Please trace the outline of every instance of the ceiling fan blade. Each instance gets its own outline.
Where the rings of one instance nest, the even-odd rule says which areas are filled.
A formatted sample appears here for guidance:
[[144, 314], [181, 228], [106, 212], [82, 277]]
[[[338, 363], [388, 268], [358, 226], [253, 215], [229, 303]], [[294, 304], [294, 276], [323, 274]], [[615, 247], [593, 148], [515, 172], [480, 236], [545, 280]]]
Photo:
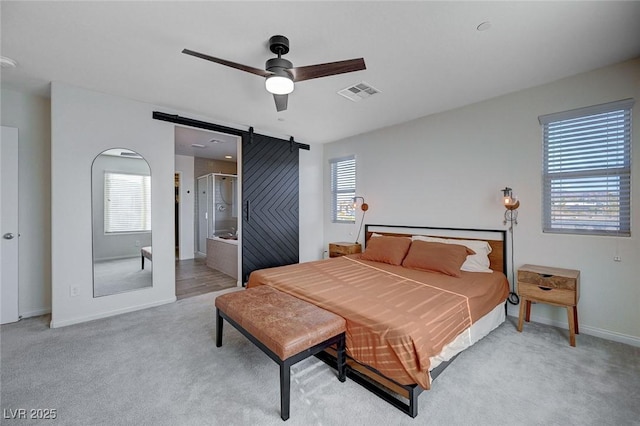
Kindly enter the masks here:
[[187, 49], [183, 49], [182, 53], [217, 63], [233, 68], [264, 77], [271, 75], [273, 74], [268, 71], [237, 63], [222, 59], [214, 57], [204, 54]]
[[279, 112], [287, 109], [288, 97], [288, 95], [278, 95], [274, 94], [273, 96], [275, 101], [277, 111]]
[[357, 71], [364, 70], [366, 69], [365, 63], [363, 58], [357, 58], [359, 59], [354, 59], [321, 64], [291, 68], [287, 70], [293, 75], [295, 82], [318, 78]]

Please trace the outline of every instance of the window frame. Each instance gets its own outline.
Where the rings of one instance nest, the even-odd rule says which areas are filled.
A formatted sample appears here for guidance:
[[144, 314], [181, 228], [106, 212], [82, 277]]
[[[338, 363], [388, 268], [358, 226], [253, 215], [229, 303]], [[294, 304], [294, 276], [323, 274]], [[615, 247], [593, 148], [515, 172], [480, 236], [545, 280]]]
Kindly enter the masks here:
[[[632, 109], [634, 102], [633, 98], [541, 116], [539, 120], [543, 134], [542, 184], [542, 229], [544, 233], [613, 236], [629, 237], [631, 233]], [[576, 213], [571, 217], [565, 217], [572, 212]], [[562, 194], [561, 187], [567, 190]]]
[[[355, 214], [355, 208], [353, 205], [353, 199], [356, 193], [357, 164], [355, 155], [350, 155], [329, 160], [330, 168], [330, 174], [331, 208], [331, 219], [332, 223], [339, 223], [354, 224], [356, 219]], [[343, 164], [343, 167], [347, 167], [346, 171], [350, 173], [348, 176], [341, 177], [348, 181], [339, 183], [340, 176], [336, 176], [340, 173], [340, 163], [345, 163], [347, 162], [354, 162], [350, 168], [347, 164]], [[351, 182], [352, 186], [345, 186]]]

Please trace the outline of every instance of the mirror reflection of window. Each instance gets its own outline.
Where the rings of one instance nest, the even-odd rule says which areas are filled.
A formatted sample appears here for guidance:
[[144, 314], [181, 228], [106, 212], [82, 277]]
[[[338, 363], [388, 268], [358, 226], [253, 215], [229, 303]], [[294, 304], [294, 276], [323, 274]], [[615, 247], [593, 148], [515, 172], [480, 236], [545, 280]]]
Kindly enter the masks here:
[[131, 232], [142, 232], [151, 230], [151, 209], [150, 176], [141, 174], [131, 174], [105, 171], [104, 178], [104, 233]]
[[151, 183], [150, 168], [145, 159], [136, 152], [126, 149], [111, 149], [103, 152], [95, 158], [92, 167], [92, 202], [94, 297], [98, 297], [151, 287], [153, 264], [151, 237]]

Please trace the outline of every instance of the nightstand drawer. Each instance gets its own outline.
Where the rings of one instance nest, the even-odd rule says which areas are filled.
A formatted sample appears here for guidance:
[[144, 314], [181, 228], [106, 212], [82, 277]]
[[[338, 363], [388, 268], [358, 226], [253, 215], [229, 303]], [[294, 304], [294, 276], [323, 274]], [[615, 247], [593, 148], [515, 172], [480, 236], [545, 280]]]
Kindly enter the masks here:
[[541, 273], [522, 269], [518, 271], [518, 283], [528, 283], [543, 287], [554, 289], [563, 289], [575, 291], [576, 289], [576, 284], [577, 280], [573, 277], [569, 277], [547, 273]]
[[361, 251], [361, 245], [357, 243], [339, 242], [335, 243], [329, 243], [329, 257], [338, 257], [346, 255], [360, 253]]
[[577, 294], [575, 289], [565, 289], [546, 286], [544, 282], [539, 284], [535, 284], [519, 281], [518, 284], [518, 292], [521, 297], [533, 300], [566, 306], [573, 306], [577, 304]]

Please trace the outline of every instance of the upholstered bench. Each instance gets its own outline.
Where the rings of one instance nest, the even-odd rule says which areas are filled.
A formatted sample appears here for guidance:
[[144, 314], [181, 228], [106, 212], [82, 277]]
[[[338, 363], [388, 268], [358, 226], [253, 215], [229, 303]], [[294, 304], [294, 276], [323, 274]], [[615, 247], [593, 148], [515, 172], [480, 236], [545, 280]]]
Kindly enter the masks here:
[[144, 261], [146, 257], [149, 261], [152, 261], [152, 249], [151, 245], [146, 247], [142, 247], [141, 250], [141, 269], [145, 270], [144, 269]]
[[290, 366], [325, 349], [333, 344], [337, 344], [337, 357], [338, 377], [341, 382], [345, 382], [345, 320], [341, 317], [307, 302], [265, 285], [253, 288], [225, 294], [217, 297], [215, 301], [216, 311], [216, 347], [222, 346], [223, 319], [227, 321], [256, 345], [280, 366], [281, 418], [285, 420], [289, 419], [290, 403]]

